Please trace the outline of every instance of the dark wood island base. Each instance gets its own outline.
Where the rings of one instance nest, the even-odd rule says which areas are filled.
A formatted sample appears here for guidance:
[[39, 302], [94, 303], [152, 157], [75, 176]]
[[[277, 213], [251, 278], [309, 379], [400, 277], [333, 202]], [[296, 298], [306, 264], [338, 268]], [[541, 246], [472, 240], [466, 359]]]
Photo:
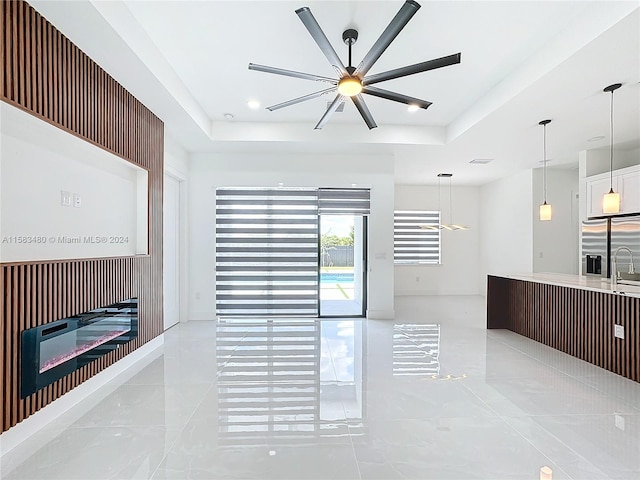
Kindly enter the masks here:
[[[548, 283], [543, 280], [526, 280], [488, 275], [487, 294], [487, 329], [507, 329], [634, 381], [640, 382], [640, 294], [631, 286], [624, 292], [607, 291], [607, 287], [562, 286], [560, 281]], [[615, 324], [624, 327], [624, 339], [616, 338], [614, 334]], [[583, 283], [593, 281], [576, 277]]]

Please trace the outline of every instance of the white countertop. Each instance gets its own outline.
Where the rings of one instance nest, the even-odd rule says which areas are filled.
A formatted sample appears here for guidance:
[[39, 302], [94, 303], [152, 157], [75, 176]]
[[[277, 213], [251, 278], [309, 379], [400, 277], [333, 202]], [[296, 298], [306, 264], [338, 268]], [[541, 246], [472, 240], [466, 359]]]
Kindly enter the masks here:
[[613, 294], [617, 294], [640, 298], [640, 286], [635, 286], [622, 284], [618, 284], [614, 291], [610, 279], [601, 279], [600, 277], [550, 273], [532, 273], [530, 274], [519, 274], [497, 275], [506, 278], [554, 285]]

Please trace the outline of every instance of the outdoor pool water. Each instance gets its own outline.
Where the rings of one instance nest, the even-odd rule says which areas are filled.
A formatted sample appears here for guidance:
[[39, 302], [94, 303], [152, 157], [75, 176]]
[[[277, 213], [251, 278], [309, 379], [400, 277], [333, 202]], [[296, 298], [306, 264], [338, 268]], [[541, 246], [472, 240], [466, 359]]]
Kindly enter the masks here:
[[328, 273], [324, 272], [320, 274], [320, 283], [354, 283], [354, 273]]

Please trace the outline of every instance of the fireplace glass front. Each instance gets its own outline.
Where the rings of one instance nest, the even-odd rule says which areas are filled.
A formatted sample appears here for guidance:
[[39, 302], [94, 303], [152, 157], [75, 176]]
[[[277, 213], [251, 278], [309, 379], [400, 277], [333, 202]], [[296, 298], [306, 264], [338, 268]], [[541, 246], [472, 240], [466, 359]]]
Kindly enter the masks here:
[[138, 321], [137, 299], [133, 298], [121, 302], [23, 331], [22, 336], [22, 374], [21, 395], [24, 399], [29, 395], [126, 343], [137, 337]]

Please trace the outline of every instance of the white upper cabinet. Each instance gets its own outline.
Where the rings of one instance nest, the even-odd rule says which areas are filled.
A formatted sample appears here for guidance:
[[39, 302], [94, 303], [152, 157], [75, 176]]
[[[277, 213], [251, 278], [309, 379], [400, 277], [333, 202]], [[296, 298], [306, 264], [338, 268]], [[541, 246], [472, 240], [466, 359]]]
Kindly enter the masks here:
[[640, 169], [625, 173], [618, 177], [618, 187], [621, 193], [621, 211], [624, 213], [636, 213], [640, 212]]
[[[640, 165], [617, 170], [613, 172], [612, 186], [615, 192], [620, 194], [621, 204], [619, 214], [634, 213], [640, 213]], [[603, 197], [611, 189], [611, 183], [610, 174], [606, 173], [586, 178], [586, 204], [588, 217], [597, 217], [607, 215], [603, 213], [602, 205]]]

